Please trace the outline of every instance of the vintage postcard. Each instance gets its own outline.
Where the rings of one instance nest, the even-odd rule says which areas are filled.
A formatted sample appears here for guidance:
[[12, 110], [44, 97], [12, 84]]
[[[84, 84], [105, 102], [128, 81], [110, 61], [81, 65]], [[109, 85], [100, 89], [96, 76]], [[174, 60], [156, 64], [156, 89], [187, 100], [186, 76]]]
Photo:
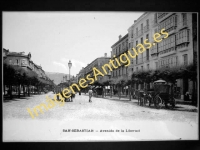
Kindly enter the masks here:
[[197, 17], [198, 13], [194, 12], [140, 12], [132, 11], [128, 12], [78, 11], [37, 11], [3, 11], [2, 16], [3, 46], [2, 50], [3, 70], [2, 79], [3, 99], [2, 103], [3, 109], [3, 142], [52, 142], [99, 141], [160, 141], [199, 140], [198, 128], [199, 124], [198, 115], [199, 110], [198, 79], [198, 60]]

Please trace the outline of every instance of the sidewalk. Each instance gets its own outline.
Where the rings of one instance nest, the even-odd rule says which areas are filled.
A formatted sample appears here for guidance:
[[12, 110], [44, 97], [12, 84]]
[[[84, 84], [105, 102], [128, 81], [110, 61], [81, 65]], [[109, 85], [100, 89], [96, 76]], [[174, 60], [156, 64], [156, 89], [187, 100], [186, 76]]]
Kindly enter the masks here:
[[[192, 105], [191, 102], [192, 101], [185, 101], [180, 99], [176, 99], [176, 103], [175, 110], [182, 111], [197, 112], [198, 112], [198, 107]], [[111, 97], [110, 96], [110, 95], [105, 96], [107, 97], [102, 97], [102, 95], [98, 95], [98, 97], [94, 96], [96, 98], [100, 98], [113, 100], [120, 101], [125, 101], [135, 103], [133, 104], [138, 105], [138, 100], [136, 99], [131, 98], [131, 102], [129, 99], [129, 98], [124, 95], [123, 94], [119, 100], [119, 97], [115, 95]], [[83, 95], [87, 95], [88, 97], [88, 93], [84, 94], [86, 93], [82, 93]]]

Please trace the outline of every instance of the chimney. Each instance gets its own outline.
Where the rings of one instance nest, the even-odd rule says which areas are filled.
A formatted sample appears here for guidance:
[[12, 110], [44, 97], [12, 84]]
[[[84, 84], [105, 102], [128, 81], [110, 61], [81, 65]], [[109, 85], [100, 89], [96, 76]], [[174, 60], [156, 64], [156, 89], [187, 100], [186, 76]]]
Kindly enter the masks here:
[[137, 20], [134, 20], [134, 22], [135, 24]]
[[105, 52], [104, 57], [107, 57], [107, 53], [106, 54]]
[[119, 36], [119, 40], [120, 40], [122, 36], [120, 34]]

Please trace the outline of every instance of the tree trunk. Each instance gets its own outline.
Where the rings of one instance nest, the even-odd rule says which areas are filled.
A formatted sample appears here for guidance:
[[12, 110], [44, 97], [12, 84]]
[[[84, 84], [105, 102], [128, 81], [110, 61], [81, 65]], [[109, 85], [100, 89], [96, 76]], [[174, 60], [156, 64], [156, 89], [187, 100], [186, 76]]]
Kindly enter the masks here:
[[195, 80], [193, 80], [193, 84], [192, 97], [192, 104], [196, 104], [195, 105], [197, 104], [197, 100], [196, 97], [197, 99], [196, 94], [197, 94], [196, 91], [196, 84]]
[[5, 83], [3, 83], [4, 89], [4, 95], [6, 95], [5, 92]]
[[23, 85], [23, 94], [25, 98], [25, 85]]
[[131, 87], [131, 92], [133, 100], [134, 98], [134, 89], [133, 91], [134, 87], [134, 83]]
[[30, 85], [27, 86], [28, 90], [28, 95], [30, 98]]
[[20, 83], [18, 86], [18, 98], [20, 98], [21, 91], [20, 88]]
[[130, 87], [129, 96], [131, 102], [131, 95], [132, 85], [130, 83], [129, 89]]
[[102, 99], [104, 96], [104, 87], [102, 87]]
[[11, 84], [9, 90], [10, 88], [10, 99], [14, 98], [13, 97], [12, 92], [12, 86]]

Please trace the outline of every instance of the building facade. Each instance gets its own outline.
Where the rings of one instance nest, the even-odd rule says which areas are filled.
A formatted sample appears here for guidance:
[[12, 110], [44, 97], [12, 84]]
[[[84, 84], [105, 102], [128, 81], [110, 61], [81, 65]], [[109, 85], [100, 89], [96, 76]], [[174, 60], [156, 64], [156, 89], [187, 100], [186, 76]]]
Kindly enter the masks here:
[[[3, 49], [3, 63], [10, 65], [13, 65], [21, 67], [26, 71], [33, 71], [37, 74], [39, 78], [44, 79], [44, 80], [52, 82], [49, 77], [45, 74], [45, 72], [42, 68], [41, 66], [35, 64], [31, 59], [31, 53], [30, 53], [27, 55], [26, 56], [24, 52], [9, 52], [9, 50], [5, 49]], [[34, 88], [32, 85], [30, 88]], [[26, 89], [28, 88], [26, 87], [25, 87]], [[20, 88], [22, 88], [21, 86]]]
[[[119, 56], [123, 53], [124, 53], [128, 51], [128, 34], [127, 34], [123, 37], [122, 38], [120, 34], [119, 39], [115, 44], [114, 44], [110, 47], [112, 48], [111, 55], [111, 59], [117, 58], [119, 61]], [[125, 65], [123, 65], [119, 66], [116, 70], [115, 68], [112, 72], [112, 77], [113, 79], [117, 79], [123, 76], [125, 78], [127, 77], [128, 73], [128, 69], [129, 68], [125, 67]], [[114, 63], [117, 67], [116, 61]]]
[[[97, 79], [95, 83], [94, 81], [94, 84], [98, 82], [98, 83], [102, 84], [110, 79], [111, 75], [111, 73], [109, 69], [106, 69], [107, 73], [108, 74], [104, 74], [103, 72], [104, 72], [102, 68], [103, 65], [108, 63], [110, 59], [111, 58], [107, 56], [107, 53], [105, 53], [103, 57], [99, 57], [94, 60], [85, 67], [82, 67], [82, 68], [77, 75], [78, 82], [81, 78], [86, 78], [87, 75], [90, 74], [90, 78], [94, 78], [93, 69], [95, 67], [97, 69], [105, 75], [103, 76], [97, 75]], [[86, 91], [87, 91], [87, 87], [86, 89], [83, 90]]]
[[[192, 13], [172, 13], [174, 12], [164, 13], [149, 12], [145, 13], [136, 20], [135, 20], [133, 25], [128, 29], [128, 36], [129, 48], [136, 47], [139, 43], [144, 44], [144, 39], [148, 39], [151, 44], [155, 42], [153, 37], [155, 33], [161, 33], [162, 28], [168, 33], [168, 37], [165, 39], [163, 38], [161, 42], [157, 43], [143, 53], [138, 55], [132, 62], [129, 66], [129, 77], [134, 72], [146, 70], [155, 70], [160, 68], [178, 66], [186, 66], [193, 63], [194, 58], [193, 33], [192, 23], [193, 23], [192, 17]], [[183, 99], [184, 95], [187, 91], [192, 92], [192, 82], [187, 79], [177, 79], [177, 87], [181, 94], [181, 99]], [[136, 85], [135, 84], [135, 88], [144, 89], [144, 84]], [[150, 86], [152, 87], [152, 83]]]

